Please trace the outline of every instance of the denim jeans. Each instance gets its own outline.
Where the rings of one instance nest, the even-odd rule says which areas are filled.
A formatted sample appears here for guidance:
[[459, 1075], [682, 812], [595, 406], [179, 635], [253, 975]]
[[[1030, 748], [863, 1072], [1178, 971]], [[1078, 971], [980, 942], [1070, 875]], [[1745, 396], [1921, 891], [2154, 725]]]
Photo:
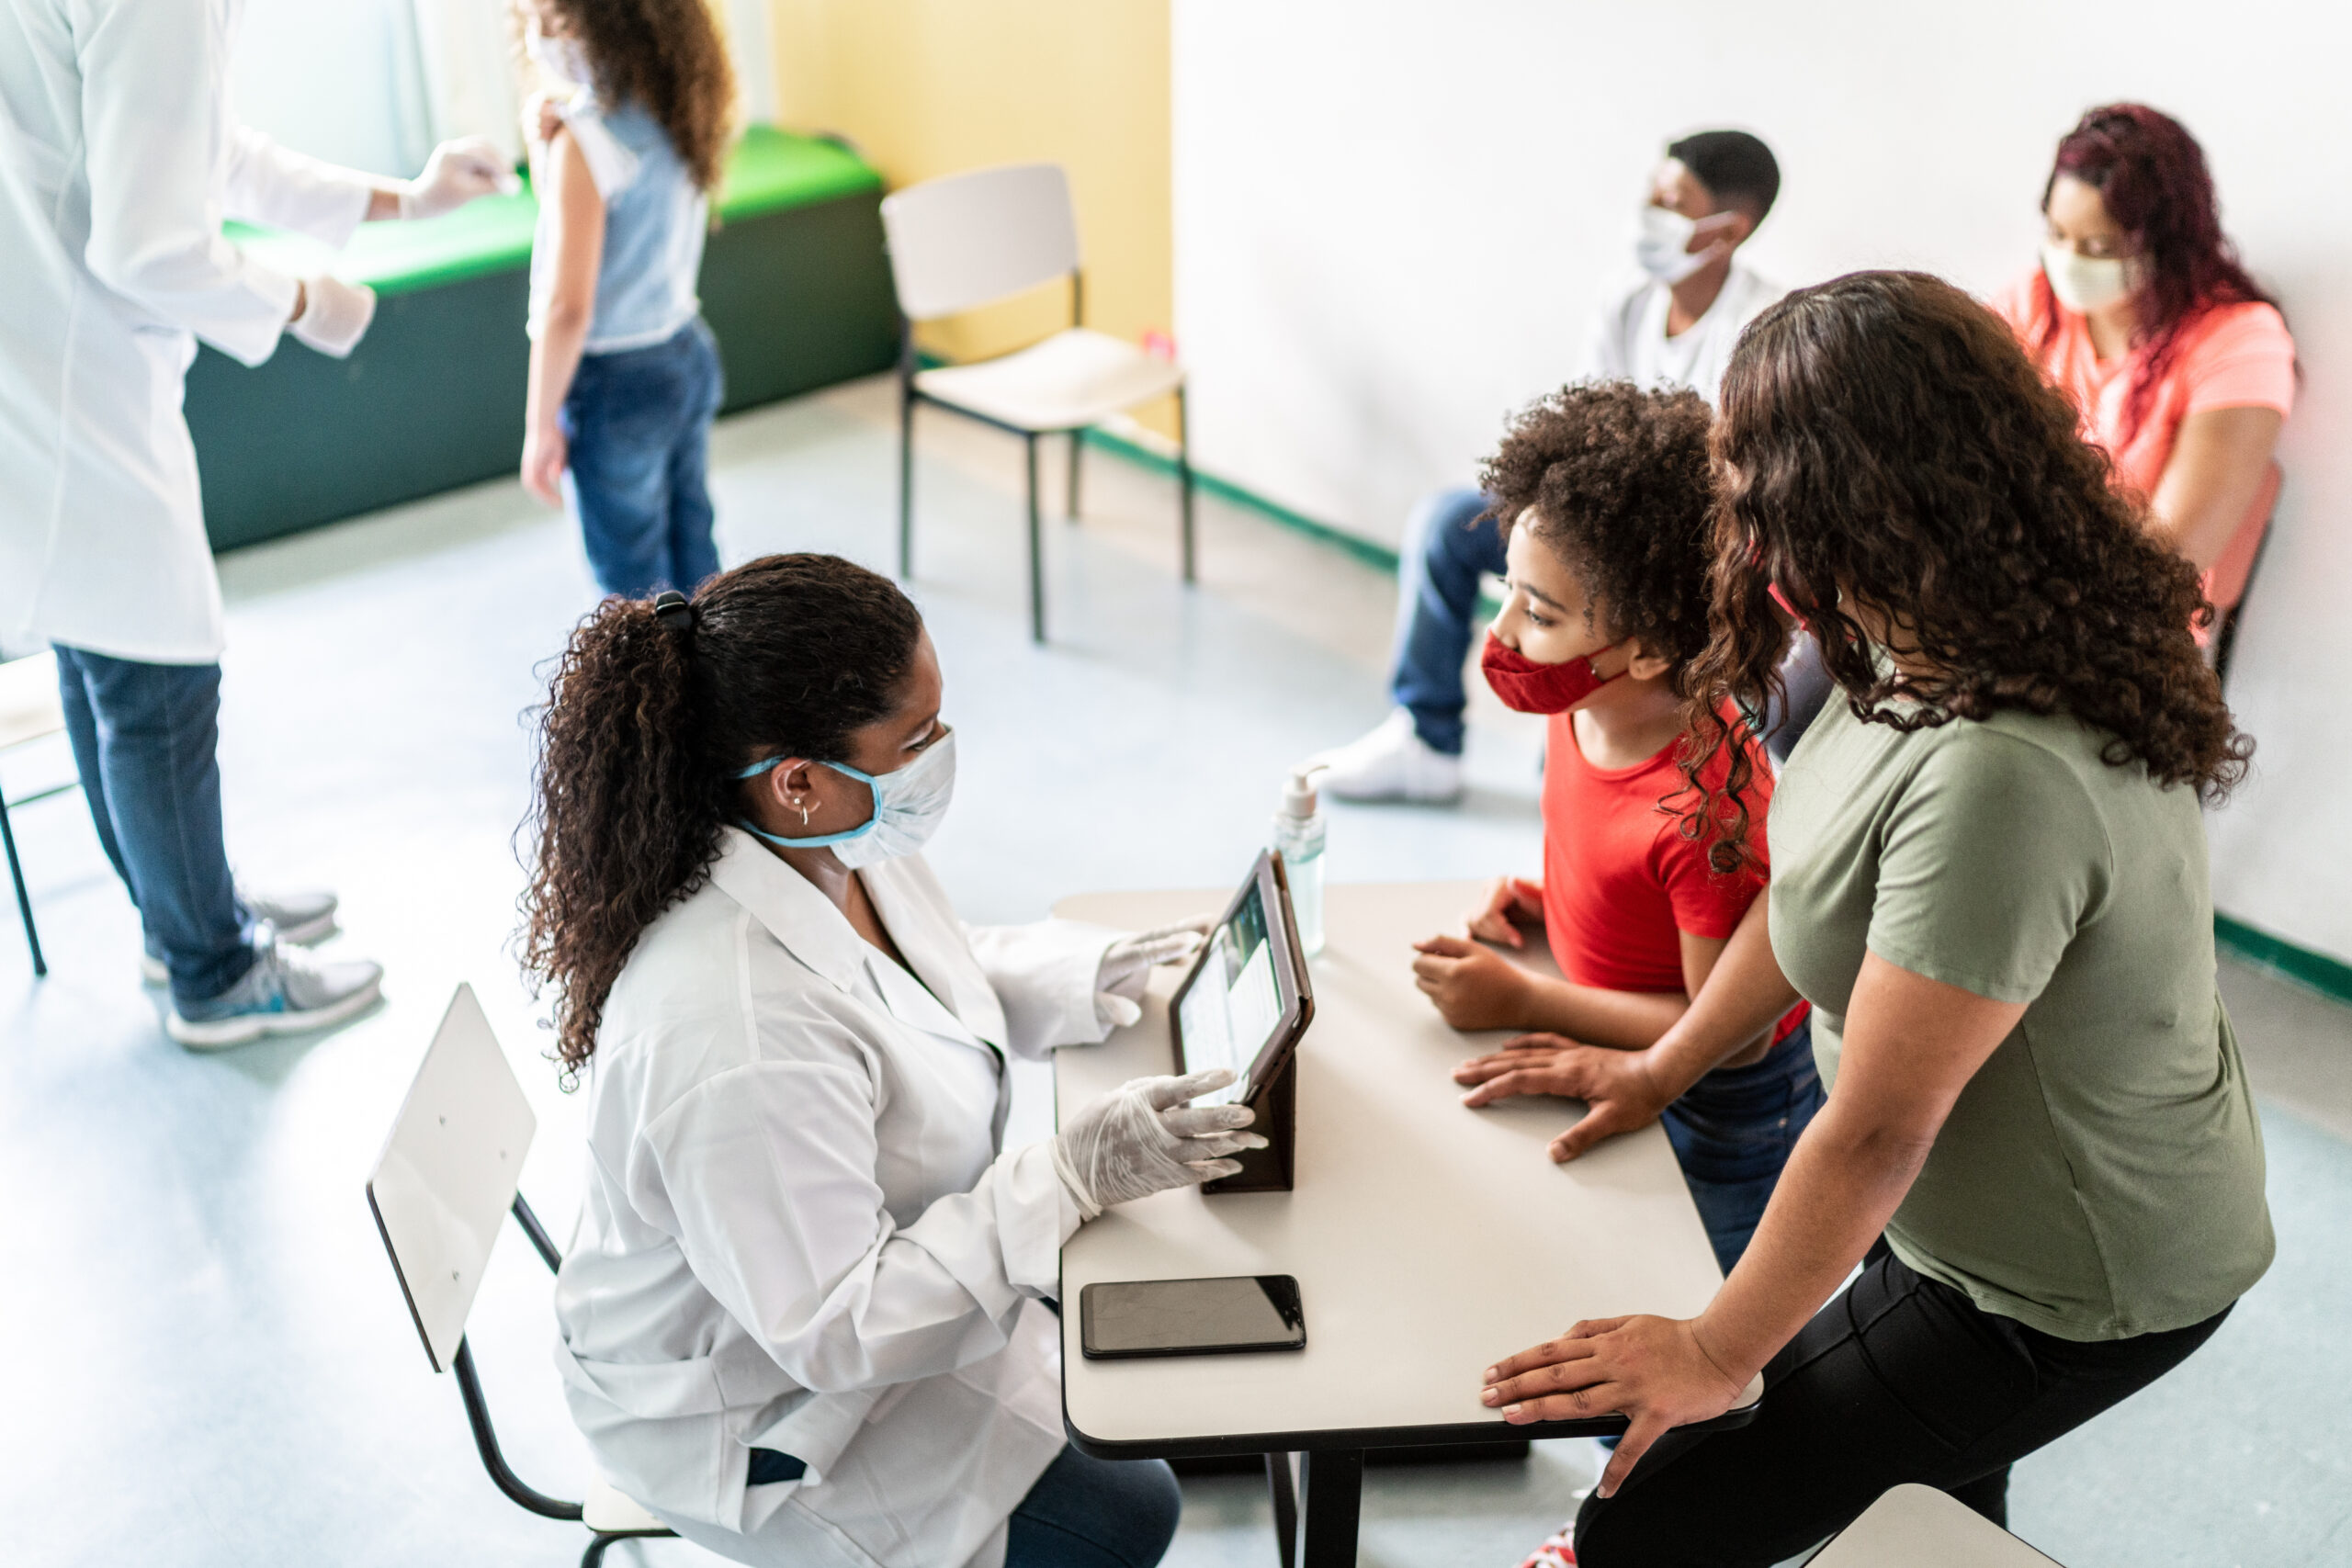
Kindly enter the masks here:
[[1400, 585], [1391, 692], [1396, 704], [1411, 714], [1418, 737], [1434, 750], [1457, 757], [1463, 750], [1465, 696], [1463, 671], [1474, 633], [1481, 576], [1504, 572], [1506, 562], [1500, 528], [1493, 519], [1479, 521], [1487, 499], [1475, 489], [1442, 490], [1422, 501], [1408, 521], [1400, 553]]
[[1805, 1022], [1754, 1065], [1708, 1073], [1667, 1109], [1660, 1117], [1722, 1269], [1728, 1275], [1752, 1237], [1793, 1145], [1825, 1100], [1813, 1055], [1810, 1016]]
[[192, 1003], [218, 996], [242, 978], [254, 961], [253, 918], [237, 897], [225, 851], [217, 757], [220, 665], [169, 665], [121, 660], [61, 645], [55, 648], [63, 711], [80, 779], [102, 848], [139, 908], [146, 934], [166, 960], [174, 999]]
[[715, 339], [698, 318], [667, 341], [645, 348], [582, 356], [560, 415], [570, 461], [568, 492], [597, 586], [606, 594], [642, 599], [666, 587], [689, 592], [718, 570], [707, 476], [709, 431], [724, 392]]

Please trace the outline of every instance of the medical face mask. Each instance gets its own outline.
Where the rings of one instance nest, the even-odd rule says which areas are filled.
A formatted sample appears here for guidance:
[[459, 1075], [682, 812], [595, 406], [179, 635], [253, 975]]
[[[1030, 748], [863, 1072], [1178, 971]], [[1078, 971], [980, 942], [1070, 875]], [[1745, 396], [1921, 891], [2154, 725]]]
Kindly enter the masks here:
[[[795, 838], [769, 834], [747, 821], [740, 822], [745, 830], [772, 844], [789, 849], [831, 848], [843, 867], [853, 870], [917, 852], [932, 836], [951, 803], [955, 776], [955, 739], [952, 731], [938, 739], [903, 768], [876, 776], [837, 761], [820, 764], [866, 784], [873, 794], [873, 815], [858, 828], [837, 833]], [[750, 778], [763, 773], [784, 760], [776, 757], [741, 770], [737, 778]]]
[[1491, 689], [1507, 706], [1524, 713], [1555, 715], [1566, 712], [1618, 676], [1601, 677], [1591, 664], [1591, 654], [1552, 664], [1536, 662], [1499, 641], [1489, 630], [1481, 658], [1481, 669]]
[[1693, 254], [1685, 250], [1696, 231], [1695, 220], [1664, 208], [1646, 205], [1640, 212], [1640, 232], [1635, 243], [1635, 256], [1644, 272], [1668, 286], [1683, 281], [1716, 260], [1723, 251], [1720, 241]]
[[526, 55], [550, 76], [576, 87], [590, 85], [591, 73], [585, 51], [579, 39], [569, 37], [550, 37], [541, 32], [535, 21], [526, 33], [525, 44]]
[[2130, 296], [2133, 287], [2125, 261], [2120, 258], [2097, 258], [2081, 255], [2066, 245], [2052, 242], [2041, 246], [2042, 269], [2060, 305], [2082, 314], [2113, 304]]

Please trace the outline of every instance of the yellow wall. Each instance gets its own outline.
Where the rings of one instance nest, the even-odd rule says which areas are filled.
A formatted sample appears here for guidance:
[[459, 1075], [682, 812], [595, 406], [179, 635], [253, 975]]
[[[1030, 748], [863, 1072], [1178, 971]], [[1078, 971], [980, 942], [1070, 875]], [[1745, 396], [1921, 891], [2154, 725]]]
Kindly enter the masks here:
[[[836, 131], [853, 140], [893, 186], [1010, 161], [1055, 161], [1068, 168], [1077, 206], [1085, 270], [1087, 325], [1135, 341], [1149, 329], [1172, 330], [1168, 0], [771, 0], [781, 119], [792, 130]], [[923, 329], [919, 341], [952, 359], [972, 359], [1015, 347], [1067, 323], [1068, 289], [1060, 286]], [[1167, 429], [1165, 411], [1145, 410], [1146, 423]]]

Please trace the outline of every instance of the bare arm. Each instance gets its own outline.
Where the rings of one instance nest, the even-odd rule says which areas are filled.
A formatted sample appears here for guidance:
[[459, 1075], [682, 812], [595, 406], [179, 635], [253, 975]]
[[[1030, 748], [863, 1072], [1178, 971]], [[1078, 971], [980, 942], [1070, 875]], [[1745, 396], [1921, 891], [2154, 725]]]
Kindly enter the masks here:
[[549, 504], [561, 504], [559, 481], [568, 461], [568, 446], [558, 419], [576, 372], [593, 316], [604, 233], [605, 208], [577, 142], [567, 130], [559, 130], [542, 152], [534, 152], [534, 171], [541, 180], [541, 197], [552, 218], [548, 240], [554, 250], [550, 291], [530, 355], [526, 412], [526, 439], [521, 472], [526, 486]]
[[2257, 406], [2208, 409], [2185, 418], [2152, 502], [2151, 530], [2201, 571], [2211, 569], [2243, 523], [2259, 492], [2283, 426], [2283, 416], [2275, 409]]
[[1824, 1303], [1864, 1254], [1908, 1190], [1960, 1093], [2021, 1019], [2026, 1004], [1996, 1002], [1898, 967], [1867, 954], [1852, 994], [1836, 1089], [1798, 1143], [1752, 1244], [1708, 1310], [1692, 1321], [1635, 1316], [1585, 1323], [1492, 1369], [1486, 1401], [1516, 1423], [1616, 1410], [1631, 1417], [1631, 1427], [1604, 1476], [1600, 1492], [1609, 1495], [1664, 1430], [1726, 1411], [1748, 1382]]

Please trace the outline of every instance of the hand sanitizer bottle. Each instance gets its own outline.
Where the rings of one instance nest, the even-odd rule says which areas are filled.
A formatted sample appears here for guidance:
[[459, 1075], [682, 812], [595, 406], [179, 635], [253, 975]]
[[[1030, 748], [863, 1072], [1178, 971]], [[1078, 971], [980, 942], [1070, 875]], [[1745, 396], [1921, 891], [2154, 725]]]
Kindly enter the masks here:
[[1282, 854], [1296, 921], [1301, 951], [1310, 959], [1323, 949], [1325, 942], [1323, 897], [1326, 818], [1321, 813], [1314, 776], [1325, 770], [1322, 764], [1294, 769], [1289, 775], [1273, 824], [1273, 847]]

